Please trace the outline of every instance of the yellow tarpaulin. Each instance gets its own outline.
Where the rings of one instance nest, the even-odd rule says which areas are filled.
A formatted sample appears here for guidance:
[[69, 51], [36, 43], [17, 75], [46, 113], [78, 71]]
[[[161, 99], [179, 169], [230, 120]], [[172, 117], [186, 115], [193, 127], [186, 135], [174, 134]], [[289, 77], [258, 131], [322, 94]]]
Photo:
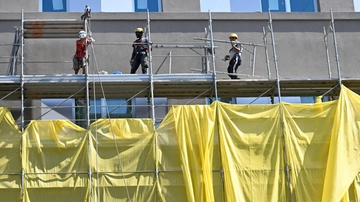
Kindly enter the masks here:
[[159, 127], [154, 132], [152, 119], [107, 119], [96, 121], [86, 130], [68, 121], [32, 121], [22, 134], [19, 130], [8, 109], [0, 107], [0, 201], [54, 202], [71, 201], [125, 201], [165, 201], [177, 202], [192, 201], [198, 202], [227, 201], [270, 201], [302, 201], [320, 202], [359, 201], [360, 187], [360, 123], [360, 97], [343, 86], [338, 100], [329, 102], [309, 104], [296, 104], [284, 103], [261, 105], [232, 105], [214, 101], [213, 105], [172, 106]]
[[18, 128], [10, 112], [7, 108], [0, 108], [0, 174], [0, 201], [20, 201], [22, 188], [21, 186], [22, 182], [20, 172], [21, 174], [21, 157], [20, 153], [21, 137], [21, 133]]

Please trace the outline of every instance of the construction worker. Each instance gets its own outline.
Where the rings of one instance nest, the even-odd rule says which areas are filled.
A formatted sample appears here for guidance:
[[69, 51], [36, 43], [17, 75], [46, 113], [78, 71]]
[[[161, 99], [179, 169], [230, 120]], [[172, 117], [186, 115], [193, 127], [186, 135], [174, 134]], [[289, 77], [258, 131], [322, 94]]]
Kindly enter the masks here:
[[239, 79], [237, 75], [236, 74], [238, 68], [241, 64], [242, 60], [241, 59], [241, 54], [243, 50], [243, 48], [242, 44], [237, 41], [238, 37], [237, 34], [233, 33], [232, 32], [229, 36], [229, 39], [231, 43], [231, 48], [229, 51], [229, 55], [225, 55], [224, 60], [225, 61], [230, 60], [229, 63], [227, 70], [231, 79]]
[[73, 57], [73, 68], [75, 72], [77, 75], [81, 67], [83, 70], [83, 74], [86, 74], [86, 45], [90, 44], [95, 42], [95, 41], [92, 37], [88, 38], [87, 37], [87, 33], [83, 30], [79, 32], [79, 38], [76, 42], [76, 51], [74, 56]]
[[149, 43], [147, 39], [143, 37], [143, 29], [141, 28], [136, 28], [135, 30], [135, 34], [137, 39], [133, 42], [133, 46], [132, 44], [133, 49], [130, 61], [131, 70], [130, 74], [135, 74], [135, 73], [139, 67], [140, 63], [141, 65], [143, 75], [147, 73], [147, 68], [149, 67], [147, 54], [149, 51]]

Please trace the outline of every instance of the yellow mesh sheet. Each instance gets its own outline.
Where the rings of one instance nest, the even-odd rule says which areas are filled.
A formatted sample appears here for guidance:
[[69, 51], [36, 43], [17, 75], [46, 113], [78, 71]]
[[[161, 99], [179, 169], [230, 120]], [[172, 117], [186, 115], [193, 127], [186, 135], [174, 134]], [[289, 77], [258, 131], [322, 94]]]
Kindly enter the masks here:
[[224, 181], [226, 201], [285, 201], [285, 180], [282, 141], [281, 137], [282, 133], [279, 117], [279, 105], [237, 105], [221, 104], [218, 109], [218, 121], [220, 140], [220, 147], [222, 160], [222, 164], [224, 168]]
[[322, 201], [339, 201], [344, 197], [343, 201], [349, 201], [347, 192], [351, 183], [354, 181], [360, 169], [360, 97], [343, 86], [336, 108], [336, 113], [334, 119], [334, 124], [332, 128], [329, 146], [329, 156], [326, 167], [324, 184], [324, 188], [322, 194]]
[[7, 108], [0, 108], [0, 174], [0, 201], [19, 201], [21, 198], [21, 169], [21, 157], [20, 153], [21, 137], [21, 133], [18, 128], [10, 112]]
[[155, 165], [154, 142], [152, 119], [114, 119], [110, 120], [106, 120], [99, 120], [91, 125], [88, 133], [91, 138], [90, 145], [90, 163], [93, 174], [92, 180], [93, 200], [98, 201], [156, 201], [156, 190], [155, 175], [154, 171]]
[[181, 202], [186, 201], [312, 201], [326, 202], [331, 201], [359, 201], [360, 187], [359, 121], [360, 117], [360, 97], [343, 86], [339, 100], [324, 103], [304, 104], [281, 103], [274, 105], [232, 105], [216, 102], [209, 106], [173, 106], [158, 128], [154, 132], [152, 119], [109, 119], [96, 121], [86, 130], [68, 121], [32, 121], [22, 134], [15, 123], [8, 109], [0, 107], [0, 201], [50, 201], [54, 202], [67, 201], [163, 201]]
[[334, 124], [334, 118], [338, 101], [332, 101], [332, 102], [296, 105], [290, 104], [283, 104], [284, 114], [284, 131], [288, 161], [290, 180], [291, 194], [289, 197], [294, 201], [321, 201], [326, 166], [328, 159], [328, 155], [330, 135]]
[[88, 159], [88, 150], [86, 138], [86, 130], [76, 125], [69, 121], [32, 121], [26, 129], [23, 135], [23, 147], [22, 158], [25, 182], [25, 201], [50, 201], [54, 202], [67, 201], [86, 201], [89, 195], [88, 187], [88, 172], [89, 168]]

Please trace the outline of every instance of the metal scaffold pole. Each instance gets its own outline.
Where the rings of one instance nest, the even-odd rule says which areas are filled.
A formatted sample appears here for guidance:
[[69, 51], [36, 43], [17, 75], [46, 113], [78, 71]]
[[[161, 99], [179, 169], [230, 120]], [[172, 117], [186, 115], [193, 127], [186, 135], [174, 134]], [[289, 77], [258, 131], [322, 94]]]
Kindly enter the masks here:
[[[90, 110], [89, 93], [89, 59], [88, 46], [86, 43], [86, 61], [87, 59], [86, 66], [86, 73], [85, 77], [86, 85], [86, 119], [86, 128], [88, 128], [90, 124]], [[88, 26], [89, 24], [89, 20], [90, 19], [86, 18], [84, 20], [84, 30], [88, 35], [89, 31]]]
[[[86, 52], [85, 61], [86, 59], [85, 66], [86, 70], [85, 75], [85, 81], [86, 99], [85, 103], [86, 117], [85, 116], [86, 122], [86, 129], [89, 129], [90, 123], [90, 101], [89, 82], [89, 54], [88, 43], [86, 40], [86, 46], [85, 44], [86, 50], [85, 54]], [[90, 15], [91, 9], [86, 4], [85, 8], [84, 13], [81, 17], [81, 18], [84, 22], [84, 30], [87, 35], [86, 38], [90, 37], [89, 36], [90, 31], [89, 26], [91, 14]], [[93, 186], [90, 186], [90, 196], [89, 201], [92, 202], [93, 200], [93, 196], [92, 198], [93, 192]], [[89, 182], [92, 182], [92, 171], [89, 167], [88, 174], [89, 178]], [[91, 139], [89, 135], [88, 140], [88, 147], [90, 147], [91, 143]], [[88, 152], [88, 157], [90, 161], [91, 157], [91, 152]]]
[[272, 42], [273, 55], [275, 68], [276, 73], [276, 77], [277, 89], [279, 98], [279, 102], [281, 102], [281, 98], [280, 83], [279, 71], [278, 70], [277, 58], [275, 45], [275, 41], [274, 37], [273, 28], [272, 19], [270, 9], [268, 12], [269, 20], [269, 22], [268, 27], [270, 31]]
[[267, 45], [267, 30], [269, 29], [265, 29], [263, 26], [263, 40], [265, 52], [265, 56], [267, 69], [268, 73], [268, 79], [271, 79], [271, 72], [270, 70], [269, 59]]
[[340, 67], [339, 56], [337, 46], [336, 34], [335, 30], [334, 19], [332, 9], [330, 9], [331, 21], [331, 30], [333, 35], [334, 45], [335, 55], [337, 67], [338, 75], [338, 80], [340, 85], [340, 89], [341, 87], [342, 82], [341, 75]]
[[20, 76], [21, 80], [21, 131], [24, 132], [24, 125], [25, 127], [24, 120], [24, 12], [22, 8], [21, 13], [21, 78]]
[[153, 75], [152, 58], [152, 53], [150, 29], [150, 24], [149, 11], [147, 11], [147, 32], [149, 52], [149, 69], [150, 85], [151, 107], [151, 117], [153, 121], [153, 126], [155, 130], [155, 120], [156, 122], [155, 115], [155, 107], [154, 90], [154, 80]]
[[[150, 71], [149, 74], [150, 80], [150, 84], [151, 104], [151, 109], [153, 125], [153, 129], [155, 130], [156, 125], [155, 108], [154, 89], [154, 85], [153, 80], [154, 82], [153, 74], [152, 57], [152, 53], [151, 34], [150, 23], [149, 10], [147, 10], [147, 32], [149, 52], [149, 67]], [[154, 145], [155, 163], [155, 179], [158, 180], [159, 170], [157, 162], [158, 162], [157, 157], [157, 139], [156, 137], [154, 141]]]
[[[24, 11], [22, 8], [21, 13], [21, 41], [20, 39], [21, 47], [21, 128], [22, 134], [24, 131]], [[25, 201], [24, 194], [25, 183], [24, 165], [22, 165], [21, 176], [22, 183], [21, 194], [21, 200], [24, 201]], [[23, 139], [20, 140], [24, 141]], [[21, 149], [26, 149], [24, 148], [23, 148]]]
[[[271, 35], [272, 43], [273, 54], [276, 74], [276, 82], [278, 94], [279, 101], [280, 105], [279, 106], [280, 118], [280, 122], [282, 130], [282, 135], [281, 135], [283, 143], [284, 158], [285, 168], [286, 180], [288, 185], [289, 193], [291, 190], [290, 171], [289, 167], [287, 151], [285, 136], [285, 130], [284, 113], [283, 106], [281, 103], [280, 80], [277, 62], [276, 50], [275, 47], [275, 41], [273, 29], [272, 19], [270, 10], [268, 11], [269, 17], [269, 23], [268, 27], [270, 30]], [[291, 195], [288, 196], [291, 198]]]
[[328, 47], [328, 32], [325, 27], [323, 27], [324, 37], [324, 41], [326, 53], [326, 58], [327, 62], [328, 72], [329, 78], [332, 78], [332, 75], [330, 65], [330, 61]]
[[218, 99], [217, 84], [216, 72], [215, 63], [215, 57], [214, 40], [213, 35], [212, 22], [211, 13], [209, 9], [209, 27], [210, 37], [210, 41], [212, 60], [212, 64], [213, 78], [214, 90], [215, 94], [215, 98], [216, 100]]

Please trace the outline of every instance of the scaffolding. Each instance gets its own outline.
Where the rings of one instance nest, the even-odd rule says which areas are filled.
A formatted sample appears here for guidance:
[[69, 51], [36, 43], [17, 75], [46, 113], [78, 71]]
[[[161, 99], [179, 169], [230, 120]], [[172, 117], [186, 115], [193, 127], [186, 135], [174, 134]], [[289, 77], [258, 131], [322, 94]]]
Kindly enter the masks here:
[[[329, 70], [329, 79], [311, 80], [302, 80], [280, 79], [275, 43], [273, 23], [270, 11], [268, 13], [268, 24], [263, 29], [263, 44], [239, 42], [250, 48], [246, 49], [249, 54], [249, 68], [252, 73], [239, 81], [219, 79], [217, 74], [229, 74], [217, 70], [215, 66], [215, 43], [229, 43], [229, 41], [214, 39], [213, 33], [211, 12], [208, 13], [208, 25], [205, 29], [205, 38], [195, 36], [194, 40], [205, 42], [200, 45], [194, 45], [155, 43], [148, 44], [153, 48], [182, 48], [203, 50], [201, 70], [193, 70], [201, 73], [178, 74], [173, 72], [171, 68], [171, 58], [176, 57], [170, 51], [156, 71], [152, 64], [153, 54], [149, 52], [150, 67], [148, 75], [110, 74], [90, 74], [88, 67], [86, 75], [25, 75], [24, 70], [24, 40], [28, 38], [76, 38], [78, 30], [84, 29], [87, 33], [91, 33], [90, 15], [83, 17], [81, 21], [71, 19], [29, 20], [24, 18], [24, 13], [22, 9], [21, 16], [21, 26], [18, 30], [20, 37], [15, 37], [14, 44], [19, 40], [19, 56], [13, 56], [13, 58], [19, 57], [21, 68], [20, 75], [11, 74], [0, 77], [2, 88], [0, 96], [1, 100], [10, 99], [21, 99], [21, 125], [22, 132], [26, 126], [25, 119], [25, 99], [53, 98], [74, 99], [85, 99], [86, 115], [82, 121], [85, 121], [85, 128], [91, 124], [90, 109], [90, 99], [102, 98], [109, 99], [118, 98], [119, 93], [126, 99], [120, 104], [113, 106], [113, 111], [126, 105], [127, 108], [132, 107], [132, 99], [139, 97], [148, 98], [148, 104], [149, 116], [153, 121], [155, 125], [160, 122], [155, 113], [156, 104], [155, 98], [161, 97], [172, 98], [192, 98], [185, 104], [190, 104], [195, 100], [200, 98], [241, 97], [269, 97], [273, 99], [276, 95], [281, 102], [282, 96], [311, 96], [326, 95], [331, 92], [335, 96], [339, 91], [339, 87], [342, 83], [353, 89], [360, 89], [359, 81], [341, 79], [339, 59], [336, 40], [334, 21], [332, 11], [330, 13], [331, 20], [328, 28], [324, 30], [324, 38]], [[330, 68], [327, 38], [330, 30], [333, 34], [335, 54], [337, 64], [338, 76], [336, 80], [332, 79]], [[256, 53], [258, 48], [264, 48], [267, 78], [257, 78], [255, 74]], [[275, 75], [272, 79], [269, 56], [268, 35], [270, 35]], [[147, 38], [151, 41], [151, 26], [150, 17], [148, 12], [145, 30]], [[168, 74], [157, 74], [168, 57], [170, 61]], [[60, 26], [62, 30], [59, 34], [52, 31], [53, 26]], [[16, 66], [16, 60], [11, 60], [12, 67], [8, 69], [12, 72]], [[109, 45], [128, 44], [130, 43], [100, 43], [100, 45]], [[60, 107], [61, 103], [52, 108]], [[91, 65], [97, 65], [95, 60]], [[96, 55], [91, 58], [96, 60]], [[87, 55], [92, 53], [88, 50]], [[42, 31], [38, 32], [40, 26]], [[13, 53], [18, 52], [14, 49]], [[121, 89], [118, 88], [121, 83]]]

